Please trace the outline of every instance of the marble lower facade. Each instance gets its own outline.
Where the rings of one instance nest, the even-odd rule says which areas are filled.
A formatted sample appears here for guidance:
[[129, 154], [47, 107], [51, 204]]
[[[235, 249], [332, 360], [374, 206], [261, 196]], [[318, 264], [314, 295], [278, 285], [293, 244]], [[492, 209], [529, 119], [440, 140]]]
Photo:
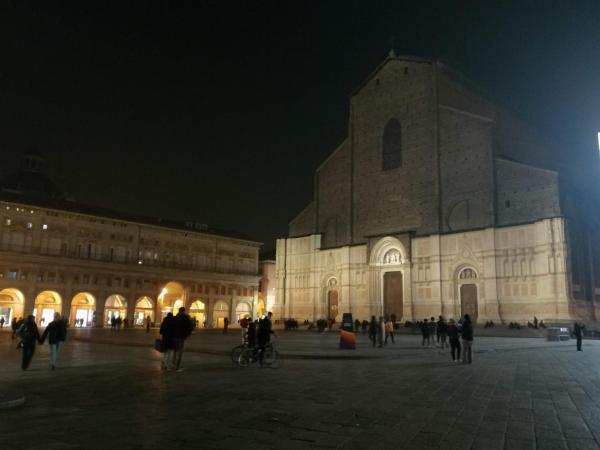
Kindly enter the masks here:
[[594, 303], [572, 299], [568, 268], [568, 249], [564, 218], [548, 218], [528, 224], [420, 237], [403, 234], [369, 238], [365, 244], [321, 249], [321, 234], [277, 240], [277, 303], [275, 311], [279, 316], [311, 321], [321, 318], [340, 320], [344, 311], [361, 320], [380, 315], [394, 316], [401, 321], [414, 321], [440, 315], [450, 318], [457, 318], [467, 313], [481, 321], [508, 322], [533, 320], [534, 316], [547, 322], [557, 322], [595, 318]]

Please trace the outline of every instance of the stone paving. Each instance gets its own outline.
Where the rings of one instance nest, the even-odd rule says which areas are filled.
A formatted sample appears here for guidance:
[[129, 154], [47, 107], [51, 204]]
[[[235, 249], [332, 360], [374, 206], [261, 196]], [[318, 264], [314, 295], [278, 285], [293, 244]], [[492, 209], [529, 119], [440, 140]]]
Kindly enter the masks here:
[[[146, 346], [154, 337], [130, 330], [128, 337], [108, 335], [105, 330], [93, 330], [85, 342], [74, 339], [83, 332], [72, 332], [60, 353], [57, 371], [48, 370], [48, 346], [38, 347], [31, 369], [23, 373], [19, 367], [19, 354], [7, 333], [0, 333], [0, 390], [9, 394], [26, 393], [25, 406], [0, 412], [0, 449], [41, 448], [47, 449], [164, 448], [261, 448], [437, 449], [596, 449], [600, 440], [600, 341], [584, 341], [584, 352], [574, 352], [574, 341], [553, 344], [540, 339], [478, 338], [473, 365], [452, 364], [447, 351], [420, 348], [418, 336], [401, 336], [396, 344], [383, 349], [371, 349], [362, 336], [355, 355], [369, 358], [330, 359], [288, 358], [279, 370], [237, 367], [224, 355], [203, 353], [202, 345], [224, 350], [238, 338], [205, 332], [193, 337], [189, 347], [197, 349], [184, 355], [184, 373], [160, 372], [158, 353]], [[283, 353], [300, 354], [310, 348], [316, 354], [335, 355], [336, 336], [311, 333], [281, 333], [278, 345]], [[113, 345], [126, 340], [136, 345]]]

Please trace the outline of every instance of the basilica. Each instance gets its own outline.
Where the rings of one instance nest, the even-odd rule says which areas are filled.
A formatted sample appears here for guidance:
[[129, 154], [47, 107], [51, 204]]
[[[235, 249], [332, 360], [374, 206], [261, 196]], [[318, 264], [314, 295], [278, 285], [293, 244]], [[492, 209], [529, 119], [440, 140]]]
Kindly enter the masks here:
[[327, 318], [339, 321], [346, 311], [361, 320], [380, 315], [392, 316], [403, 322], [441, 315], [452, 319], [468, 313], [478, 321], [521, 322], [536, 318], [555, 323], [581, 318], [588, 320], [596, 319], [596, 302], [600, 300], [600, 239], [595, 232], [600, 222], [596, 196], [599, 164], [597, 151], [591, 151], [574, 162], [575, 149], [531, 127], [511, 111], [491, 100], [461, 74], [439, 61], [397, 55], [393, 52], [351, 93], [347, 136], [315, 172], [313, 200], [289, 223], [289, 237], [277, 241], [276, 272], [277, 276], [276, 315], [304, 320]]

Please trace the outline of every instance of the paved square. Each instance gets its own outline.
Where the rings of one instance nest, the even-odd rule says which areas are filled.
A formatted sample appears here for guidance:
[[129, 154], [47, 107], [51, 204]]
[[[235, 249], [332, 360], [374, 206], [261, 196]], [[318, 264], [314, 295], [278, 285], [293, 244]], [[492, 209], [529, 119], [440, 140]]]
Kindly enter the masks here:
[[71, 330], [67, 343], [59, 352], [59, 367], [53, 372], [48, 369], [49, 346], [38, 347], [30, 370], [23, 372], [19, 368], [20, 355], [8, 333], [0, 333], [0, 394], [26, 394], [26, 403], [23, 407], [0, 410], [0, 449], [35, 448], [54, 449], [89, 448], [302, 448], [501, 449], [599, 449], [600, 425], [600, 341], [584, 341], [584, 352], [575, 352], [575, 342], [554, 343], [532, 338], [476, 338], [473, 365], [452, 364], [448, 352], [421, 348], [418, 336], [399, 336], [396, 343], [383, 349], [371, 348], [361, 334], [357, 351], [338, 351], [336, 334], [319, 335], [311, 332], [281, 333], [277, 346], [288, 357], [280, 370], [236, 367], [224, 353], [240, 340], [236, 331], [226, 336], [216, 332], [202, 332], [189, 340], [182, 373], [160, 371], [160, 355], [150, 347], [154, 336], [136, 330], [114, 335], [107, 330]]

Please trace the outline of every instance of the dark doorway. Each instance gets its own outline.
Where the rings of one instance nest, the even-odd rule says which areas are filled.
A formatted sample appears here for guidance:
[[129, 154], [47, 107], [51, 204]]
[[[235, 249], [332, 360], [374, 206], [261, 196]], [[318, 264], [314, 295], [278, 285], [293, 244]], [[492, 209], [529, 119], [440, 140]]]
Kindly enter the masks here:
[[335, 289], [334, 291], [329, 291], [328, 294], [328, 317], [329, 321], [333, 320], [335, 321], [338, 314], [338, 293]]
[[383, 314], [389, 319], [393, 313], [396, 317], [396, 320], [401, 320], [403, 313], [403, 282], [402, 273], [398, 270], [393, 272], [386, 272], [383, 279], [384, 285]]
[[469, 314], [473, 322], [477, 320], [478, 314], [478, 309], [477, 288], [475, 284], [464, 284], [460, 286], [461, 309], [461, 315]]

